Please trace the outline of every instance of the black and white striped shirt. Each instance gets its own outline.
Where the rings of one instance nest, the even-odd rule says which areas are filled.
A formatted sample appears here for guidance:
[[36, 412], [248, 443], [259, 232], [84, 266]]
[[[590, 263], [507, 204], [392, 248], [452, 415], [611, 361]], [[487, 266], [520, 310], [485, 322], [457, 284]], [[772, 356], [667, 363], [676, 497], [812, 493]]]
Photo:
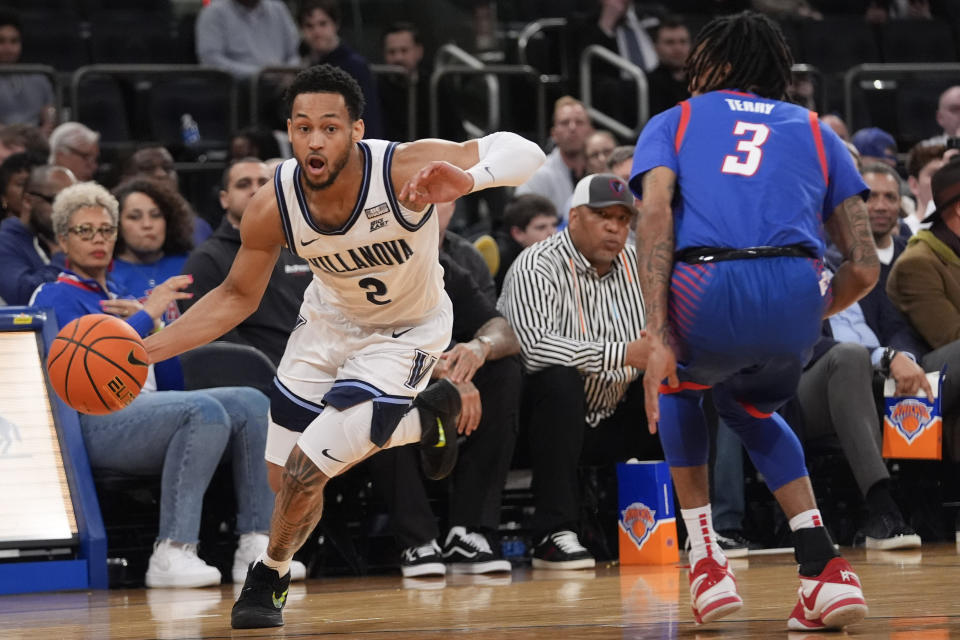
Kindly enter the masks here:
[[628, 245], [617, 257], [608, 273], [601, 277], [574, 245], [568, 231], [565, 230], [524, 250], [509, 269], [497, 307], [507, 319], [520, 339], [522, 361], [526, 372], [531, 373], [556, 365], [577, 368], [584, 376], [587, 423], [593, 426], [613, 413], [628, 387], [639, 375], [639, 370], [623, 365], [627, 343], [640, 337], [644, 322], [644, 306], [637, 274], [636, 251]]

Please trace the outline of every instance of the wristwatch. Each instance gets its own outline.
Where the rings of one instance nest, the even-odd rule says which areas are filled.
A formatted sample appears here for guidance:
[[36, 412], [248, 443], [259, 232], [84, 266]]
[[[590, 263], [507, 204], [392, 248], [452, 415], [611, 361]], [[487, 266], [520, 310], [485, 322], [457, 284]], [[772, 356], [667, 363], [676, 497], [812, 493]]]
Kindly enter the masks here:
[[885, 377], [890, 377], [890, 368], [893, 360], [896, 356], [898, 352], [891, 347], [886, 347], [882, 354], [879, 365], [881, 374]]
[[481, 335], [474, 338], [479, 342], [487, 346], [488, 350], [487, 357], [493, 351], [494, 347], [494, 342], [490, 337], [485, 335]]

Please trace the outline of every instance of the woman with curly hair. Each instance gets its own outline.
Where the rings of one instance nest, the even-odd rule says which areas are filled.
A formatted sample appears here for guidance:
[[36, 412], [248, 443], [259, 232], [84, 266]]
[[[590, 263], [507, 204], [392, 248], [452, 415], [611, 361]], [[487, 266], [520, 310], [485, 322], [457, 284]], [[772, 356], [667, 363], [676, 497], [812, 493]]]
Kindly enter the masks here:
[[[180, 274], [193, 244], [191, 237], [193, 232], [192, 215], [189, 205], [177, 191], [165, 182], [148, 178], [136, 177], [119, 185], [113, 193], [120, 205], [119, 232], [114, 251], [113, 279], [138, 298], [146, 298], [154, 287], [172, 276]], [[170, 322], [180, 315], [173, 302], [164, 314], [164, 321]]]

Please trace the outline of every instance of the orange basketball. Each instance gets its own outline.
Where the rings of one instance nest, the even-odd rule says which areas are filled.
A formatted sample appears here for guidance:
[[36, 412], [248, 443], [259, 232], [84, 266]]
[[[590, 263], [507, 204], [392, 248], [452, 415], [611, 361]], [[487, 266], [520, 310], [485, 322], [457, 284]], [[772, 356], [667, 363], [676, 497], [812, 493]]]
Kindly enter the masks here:
[[65, 325], [51, 343], [47, 361], [47, 367], [51, 383], [58, 396], [68, 405], [82, 413], [100, 415], [110, 413], [126, 407], [140, 392], [148, 373], [147, 355], [141, 338], [129, 324], [116, 317], [104, 314], [90, 314], [78, 318]]

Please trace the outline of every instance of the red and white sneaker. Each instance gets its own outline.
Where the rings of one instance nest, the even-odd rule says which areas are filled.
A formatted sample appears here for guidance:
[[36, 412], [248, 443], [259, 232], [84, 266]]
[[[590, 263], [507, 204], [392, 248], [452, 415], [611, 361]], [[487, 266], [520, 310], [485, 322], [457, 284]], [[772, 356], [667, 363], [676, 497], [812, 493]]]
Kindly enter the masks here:
[[735, 612], [742, 607], [743, 601], [738, 593], [735, 577], [728, 563], [721, 565], [711, 556], [707, 556], [696, 563], [689, 575], [692, 608], [695, 621], [699, 624], [705, 624]]
[[836, 557], [829, 562], [819, 576], [813, 577], [800, 576], [801, 585], [798, 593], [799, 599], [788, 620], [788, 629], [798, 631], [812, 631], [836, 629], [859, 622], [866, 616], [868, 609], [864, 599], [859, 578], [845, 558]]

